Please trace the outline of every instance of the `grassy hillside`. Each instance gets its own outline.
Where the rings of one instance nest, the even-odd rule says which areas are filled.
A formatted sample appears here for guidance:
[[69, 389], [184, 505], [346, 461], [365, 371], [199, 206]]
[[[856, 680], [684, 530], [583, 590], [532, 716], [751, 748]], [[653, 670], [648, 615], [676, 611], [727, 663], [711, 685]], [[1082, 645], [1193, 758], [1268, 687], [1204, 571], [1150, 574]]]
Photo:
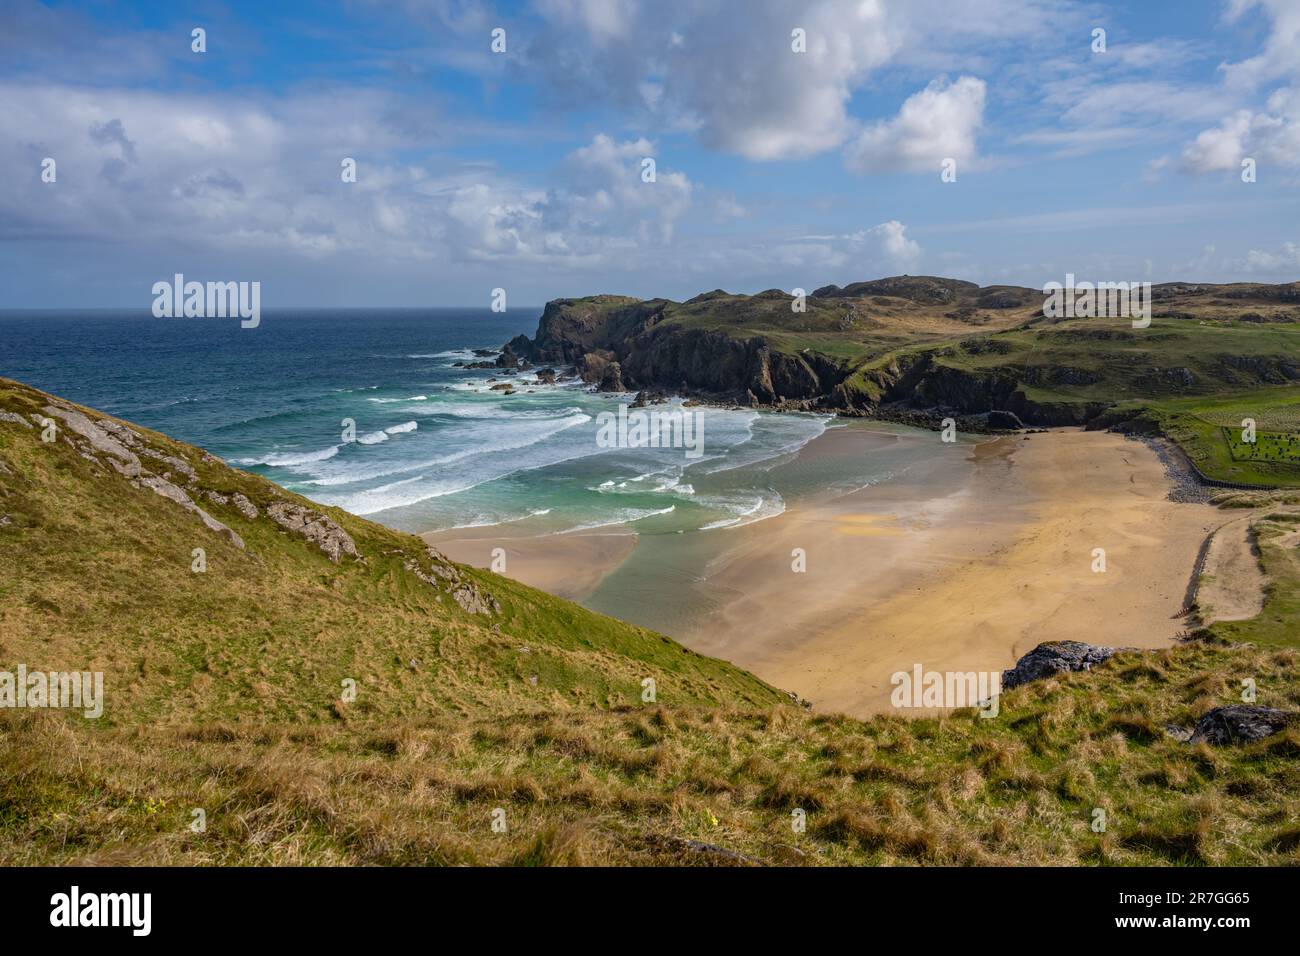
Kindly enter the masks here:
[[[462, 566], [455, 573], [500, 602], [500, 614], [469, 614], [444, 589], [430, 585], [406, 568], [409, 561], [427, 573], [432, 564], [423, 541], [337, 510], [316, 505], [253, 475], [236, 471], [196, 449], [131, 425], [148, 450], [188, 462], [196, 477], [188, 482], [178, 468], [139, 451], [143, 465], [171, 474], [200, 506], [243, 538], [242, 550], [178, 505], [118, 475], [102, 453], [95, 462], [78, 453], [70, 429], [62, 428], [55, 444], [42, 443], [39, 430], [0, 420], [0, 513], [7, 516], [0, 559], [0, 654], [35, 667], [103, 670], [111, 694], [106, 724], [202, 719], [327, 720], [337, 716], [342, 680], [356, 680], [357, 700], [346, 709], [373, 718], [441, 713], [479, 716], [526, 708], [606, 707], [640, 701], [643, 678], [654, 677], [660, 695], [685, 702], [769, 705], [783, 696], [736, 667], [695, 654], [657, 634], [613, 620], [490, 573]], [[271, 521], [266, 508], [278, 500], [299, 503], [326, 514], [350, 535], [363, 558], [338, 561]], [[48, 415], [49, 396], [0, 379], [0, 410], [25, 419]], [[202, 494], [243, 495], [259, 510], [256, 519]], [[194, 548], [205, 549], [207, 572], [192, 572]]]
[[[1005, 693], [995, 720], [962, 710], [937, 719], [854, 719], [810, 713], [741, 669], [687, 651], [665, 637], [597, 615], [494, 575], [449, 564], [414, 538], [297, 497], [262, 479], [229, 469], [197, 449], [0, 380], [0, 666], [104, 671], [107, 703], [100, 721], [65, 711], [0, 709], [0, 864], [66, 863], [427, 864], [669, 863], [728, 864], [1299, 863], [1300, 839], [1292, 811], [1300, 784], [1300, 728], [1243, 747], [1188, 746], [1163, 732], [1236, 699], [1243, 676], [1256, 679], [1261, 704], [1300, 707], [1299, 652], [1288, 646], [1231, 647], [1203, 642], [1162, 652], [1122, 654], [1093, 672], [1044, 680]], [[360, 555], [330, 557], [318, 542], [270, 518], [288, 505], [309, 509], [317, 532], [333, 523]], [[52, 444], [22, 422], [57, 414], [64, 425]], [[150, 487], [181, 489], [217, 525]], [[119, 446], [76, 434], [77, 411]], [[657, 681], [657, 702], [642, 702], [643, 678]], [[207, 571], [191, 571], [195, 547], [206, 550]], [[356, 680], [356, 702], [341, 701], [340, 684]], [[1291, 606], [1270, 603], [1265, 610], [1294, 622]], [[1107, 812], [1104, 833], [1091, 829], [1097, 808]], [[206, 831], [192, 830], [195, 808], [206, 814]], [[796, 809], [806, 813], [806, 830], [790, 826]]]

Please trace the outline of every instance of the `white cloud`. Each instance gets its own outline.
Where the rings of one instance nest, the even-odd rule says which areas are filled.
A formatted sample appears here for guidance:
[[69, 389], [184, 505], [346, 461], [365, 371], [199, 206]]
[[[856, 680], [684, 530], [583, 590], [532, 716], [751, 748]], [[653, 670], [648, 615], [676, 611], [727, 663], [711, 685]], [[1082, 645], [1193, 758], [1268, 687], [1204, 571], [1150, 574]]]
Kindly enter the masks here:
[[961, 166], [976, 156], [976, 135], [983, 123], [986, 86], [982, 80], [964, 75], [951, 85], [942, 77], [907, 99], [894, 119], [877, 123], [866, 129], [846, 151], [846, 162], [850, 169], [861, 172], [914, 171], [938, 171], [944, 158], [954, 158]]
[[[542, 84], [553, 99], [569, 104], [599, 101], [634, 110], [661, 129], [692, 130], [707, 147], [757, 160], [799, 159], [834, 150], [852, 138], [858, 124], [848, 111], [853, 94], [885, 65], [932, 69], [938, 64], [983, 63], [1003, 43], [1031, 44], [1073, 18], [1073, 10], [1035, 0], [972, 0], [957, 6], [937, 0], [811, 0], [794, 6], [786, 0], [746, 0], [742, 14], [733, 5], [684, 0], [619, 0], [615, 4], [590, 0], [541, 0], [538, 9], [547, 24], [524, 48], [527, 79]], [[791, 30], [806, 31], [807, 53], [791, 50]]]
[[637, 0], [537, 0], [537, 7], [542, 15], [558, 22], [566, 22], [583, 28], [596, 40], [600, 42], [627, 37], [633, 29], [637, 11]]
[[884, 261], [896, 269], [911, 269], [920, 258], [921, 250], [920, 245], [906, 236], [906, 226], [897, 220], [891, 220], [870, 229], [864, 238], [873, 238], [879, 242]]
[[783, 264], [818, 270], [818, 274], [837, 273], [854, 275], [853, 281], [892, 273], [914, 272], [922, 254], [921, 245], [907, 236], [907, 226], [898, 220], [892, 220], [849, 234], [809, 235], [782, 245], [779, 254]]
[[[486, 166], [431, 169], [426, 163], [390, 159], [414, 140], [385, 120], [399, 113], [402, 104], [387, 94], [358, 91], [252, 102], [229, 96], [162, 95], [147, 91], [0, 84], [0, 160], [6, 169], [29, 171], [0, 180], [0, 239], [50, 237], [172, 242], [179, 249], [267, 250], [311, 259], [335, 253], [392, 260], [489, 261], [601, 260], [625, 249], [670, 242], [676, 221], [691, 209], [693, 186], [684, 174], [659, 165], [655, 183], [641, 182], [641, 159], [656, 152], [647, 139], [619, 142], [602, 134], [569, 155], [552, 174], [549, 188], [516, 182]], [[40, 182], [41, 160], [54, 157], [59, 178], [52, 184]], [[358, 160], [357, 183], [341, 182], [342, 158]]]
[[[1216, 126], [1202, 131], [1182, 151], [1183, 171], [1199, 174], [1239, 169], [1242, 160], [1249, 157], [1261, 165], [1268, 164], [1286, 168], [1300, 166], [1300, 85], [1276, 89], [1268, 98], [1263, 110], [1239, 109], [1227, 116]], [[1260, 53], [1241, 62], [1221, 65], [1228, 89], [1249, 90], [1279, 77], [1300, 78], [1300, 5], [1293, 0], [1231, 0], [1227, 14], [1229, 22], [1239, 20], [1249, 11], [1261, 11], [1269, 21], [1269, 34]]]
[[1300, 269], [1300, 247], [1294, 242], [1284, 242], [1278, 250], [1272, 251], [1251, 249], [1237, 265], [1239, 270], [1246, 273], [1256, 273], [1274, 276], [1285, 276], [1288, 281], [1294, 281]]
[[1261, 165], [1267, 163], [1283, 167], [1300, 167], [1300, 89], [1281, 89], [1268, 98], [1265, 111], [1240, 110], [1225, 119], [1217, 126], [1201, 132], [1182, 151], [1182, 165], [1187, 172], [1200, 173], [1239, 169], [1243, 158], [1252, 157]]
[[1239, 63], [1222, 65], [1229, 86], [1251, 88], [1278, 77], [1300, 75], [1300, 5], [1293, 0], [1231, 0], [1228, 11], [1228, 21], [1240, 20], [1248, 11], [1259, 10], [1271, 21], [1271, 28], [1263, 50], [1257, 55]]

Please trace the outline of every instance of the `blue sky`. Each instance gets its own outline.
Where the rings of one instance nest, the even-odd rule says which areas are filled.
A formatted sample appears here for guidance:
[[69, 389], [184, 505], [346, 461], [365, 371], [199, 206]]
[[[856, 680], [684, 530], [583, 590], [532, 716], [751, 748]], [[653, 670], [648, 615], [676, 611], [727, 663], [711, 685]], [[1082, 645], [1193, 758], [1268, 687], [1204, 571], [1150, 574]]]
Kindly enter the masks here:
[[[487, 305], [492, 288], [505, 288], [512, 306], [599, 292], [684, 298], [715, 286], [737, 291], [818, 286], [908, 272], [1038, 286], [1070, 273], [1098, 280], [1296, 281], [1300, 271], [1300, 1], [1281, 0], [1078, 3], [1055, 0], [543, 0], [350, 0], [332, 3], [5, 2], [0, 21], [0, 307], [148, 307], [152, 283], [181, 271], [188, 279], [261, 281], [263, 305]], [[341, 161], [357, 160], [357, 182], [342, 182]], [[206, 53], [190, 49], [193, 28], [206, 30]], [[1241, 161], [1255, 160], [1256, 182], [1242, 182]], [[505, 30], [505, 52], [490, 50], [495, 28]], [[806, 53], [792, 50], [792, 30], [804, 30]], [[955, 161], [956, 182], [941, 180], [943, 160]], [[640, 176], [647, 156], [657, 164], [654, 183]], [[45, 158], [55, 160], [55, 182], [41, 178]], [[1093, 50], [1095, 28], [1105, 29], [1105, 52]]]

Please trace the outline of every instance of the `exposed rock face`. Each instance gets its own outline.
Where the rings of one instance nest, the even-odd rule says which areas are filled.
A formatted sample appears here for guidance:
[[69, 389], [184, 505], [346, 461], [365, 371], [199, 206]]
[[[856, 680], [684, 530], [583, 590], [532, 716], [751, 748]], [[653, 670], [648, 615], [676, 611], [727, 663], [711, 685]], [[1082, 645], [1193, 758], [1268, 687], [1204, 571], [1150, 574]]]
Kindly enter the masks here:
[[[605, 295], [548, 302], [533, 338], [519, 335], [506, 346], [513, 355], [541, 364], [573, 364], [587, 383], [605, 390], [671, 389], [680, 393], [764, 407], [817, 410], [934, 424], [943, 418], [1008, 413], [1027, 427], [1087, 425], [1113, 405], [1108, 400], [1030, 398], [1038, 392], [1064, 392], [1098, 383], [1102, 374], [1090, 367], [1070, 367], [1026, 353], [1025, 359], [988, 363], [951, 362], [952, 348], [905, 349], [850, 359], [791, 346], [806, 332], [846, 331], [877, 325], [886, 330], [895, 317], [913, 313], [979, 325], [1016, 320], [1018, 310], [1027, 326], [1043, 320], [1041, 290], [1011, 286], [988, 286], [933, 276], [894, 276], [844, 286], [825, 286], [807, 296], [801, 313], [788, 293], [775, 289], [748, 296], [713, 290], [680, 303]], [[1300, 380], [1300, 363], [1286, 357], [1224, 356], [1213, 377], [1245, 387]], [[1138, 389], [1164, 395], [1201, 384], [1206, 368], [1142, 366], [1143, 354], [1126, 354], [1122, 374]], [[1300, 282], [1291, 285], [1171, 286], [1152, 288], [1155, 297], [1210, 294], [1285, 303], [1300, 298]], [[991, 335], [956, 343], [968, 354], [1011, 355], [1016, 342]], [[1050, 334], [1079, 341], [1133, 338], [1125, 329], [1062, 328]], [[1015, 427], [1008, 418], [991, 428]]]
[[340, 526], [326, 515], [311, 510], [303, 506], [287, 502], [277, 502], [267, 507], [267, 514], [278, 524], [290, 532], [305, 538], [327, 555], [332, 562], [338, 563], [344, 555], [357, 559], [361, 558], [353, 540]]
[[1204, 742], [1216, 745], [1232, 744], [1255, 741], [1280, 732], [1288, 726], [1300, 723], [1300, 714], [1256, 705], [1236, 704], [1215, 708], [1202, 715], [1195, 724], [1189, 742], [1193, 743]]
[[499, 614], [501, 609], [499, 604], [494, 597], [481, 591], [471, 583], [462, 583], [454, 588], [451, 593], [453, 598], [461, 608], [469, 613], [491, 615]]
[[441, 591], [446, 588], [458, 605], [468, 613], [490, 615], [501, 613], [501, 606], [495, 597], [479, 589], [475, 583], [465, 578], [458, 568], [439, 552], [430, 547], [425, 551], [430, 564], [427, 571], [419, 562], [411, 560], [404, 562], [405, 568], [421, 580]]
[[215, 503], [223, 506], [232, 505], [247, 519], [252, 520], [258, 518], [259, 512], [255, 505], [245, 496], [241, 493], [236, 493], [232, 496], [210, 490], [205, 490], [202, 495]]
[[994, 410], [1014, 415], [1023, 425], [1044, 426], [1083, 425], [1106, 409], [1105, 403], [1045, 403], [1028, 399], [1017, 379], [1000, 371], [975, 373], [937, 363], [930, 353], [905, 355], [875, 368], [856, 382], [845, 382], [835, 387], [819, 405], [847, 415], [876, 414], [893, 409], [928, 410], [933, 421], [945, 415], [970, 416], [986, 414]]
[[10, 412], [4, 411], [0, 411], [0, 422], [4, 422], [17, 424], [28, 429], [33, 429], [35, 426], [20, 415]]
[[1055, 641], [1041, 644], [1019, 659], [1014, 668], [1004, 671], [1002, 675], [1002, 688], [1009, 689], [1045, 677], [1064, 672], [1084, 671], [1108, 659], [1124, 648], [1102, 647], [1074, 641]]
[[615, 361], [614, 354], [606, 350], [598, 350], [585, 353], [581, 355], [575, 365], [576, 370], [583, 381], [589, 384], [599, 384], [604, 377], [606, 368], [610, 363]]
[[621, 392], [626, 391], [623, 381], [620, 363], [616, 361], [609, 363], [604, 367], [598, 389], [602, 392]]
[[586, 353], [610, 347], [611, 343], [622, 341], [641, 324], [644, 303], [631, 297], [615, 296], [595, 296], [584, 299], [561, 299], [548, 302], [539, 321], [536, 335], [532, 340], [521, 334], [507, 344], [513, 352], [536, 363], [541, 362], [576, 366]]
[[986, 423], [989, 428], [1004, 430], [1016, 430], [1024, 428], [1024, 424], [1014, 412], [998, 410], [988, 412]]
[[233, 495], [232, 501], [236, 509], [246, 518], [250, 520], [256, 519], [259, 514], [257, 507], [245, 496], [241, 493], [237, 493]]
[[241, 537], [229, 527], [212, 517], [195, 503], [184, 490], [162, 477], [150, 475], [146, 475], [134, 482], [139, 486], [149, 488], [159, 495], [175, 502], [187, 510], [197, 515], [207, 528], [224, 536], [238, 548], [244, 549], [245, 545]]
[[106, 419], [93, 420], [75, 409], [49, 405], [43, 409], [51, 417], [62, 421], [70, 432], [82, 441], [70, 440], [84, 458], [101, 464], [103, 460], [95, 454], [106, 456], [108, 464], [138, 487], [147, 488], [196, 515], [208, 529], [225, 537], [239, 549], [246, 548], [242, 538], [230, 528], [210, 515], [197, 505], [187, 492], [163, 476], [154, 475], [145, 470], [138, 455], [130, 448], [135, 448], [148, 458], [159, 461], [192, 479], [196, 477], [194, 470], [188, 463], [177, 457], [163, 454], [148, 447], [139, 434], [125, 425]]
[[191, 479], [195, 478], [196, 474], [192, 466], [187, 462], [175, 456], [165, 455], [151, 449], [146, 448], [141, 451], [142, 455], [160, 462]]
[[504, 346], [502, 353], [495, 360], [495, 365], [500, 368], [508, 368], [513, 369], [519, 366], [520, 360], [513, 350], [510, 344]]
[[88, 442], [92, 453], [96, 452], [109, 456], [108, 463], [121, 474], [128, 478], [138, 478], [142, 473], [142, 467], [138, 457], [107, 431], [81, 413], [74, 410], [47, 405], [44, 410], [50, 417], [62, 420], [68, 429]]

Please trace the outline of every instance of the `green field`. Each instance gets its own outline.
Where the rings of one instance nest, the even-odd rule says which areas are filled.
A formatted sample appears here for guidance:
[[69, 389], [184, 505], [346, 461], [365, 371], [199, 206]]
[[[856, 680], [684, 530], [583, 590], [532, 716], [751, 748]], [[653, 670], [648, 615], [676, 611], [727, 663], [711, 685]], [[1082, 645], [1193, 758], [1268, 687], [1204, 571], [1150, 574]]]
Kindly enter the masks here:
[[[1165, 399], [1156, 401], [1128, 403], [1111, 413], [1118, 419], [1142, 422], [1175, 441], [1204, 474], [1216, 480], [1270, 488], [1300, 487], [1300, 386], [1276, 386], [1217, 396]], [[1242, 420], [1249, 418], [1256, 420], [1256, 444], [1242, 442]]]

